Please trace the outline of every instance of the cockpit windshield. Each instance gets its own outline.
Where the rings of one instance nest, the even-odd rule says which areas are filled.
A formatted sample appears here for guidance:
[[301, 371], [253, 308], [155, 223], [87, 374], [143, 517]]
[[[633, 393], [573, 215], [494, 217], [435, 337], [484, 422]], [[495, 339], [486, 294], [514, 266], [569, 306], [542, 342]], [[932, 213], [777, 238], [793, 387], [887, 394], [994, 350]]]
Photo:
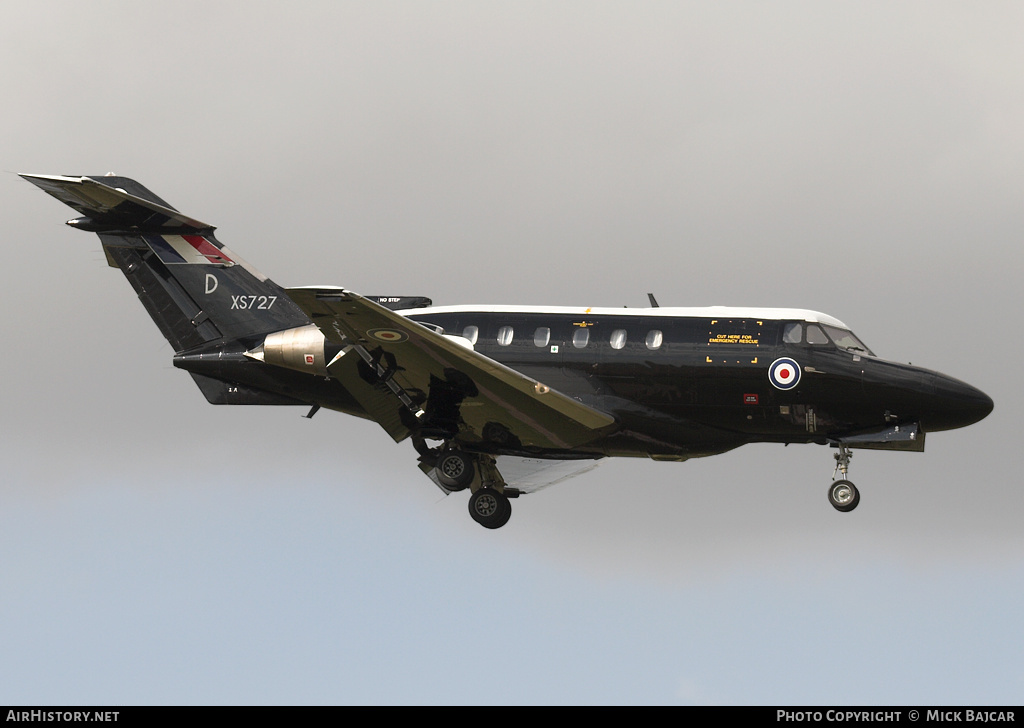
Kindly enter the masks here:
[[857, 353], [864, 353], [871, 356], [875, 356], [851, 331], [825, 324], [821, 324], [827, 333], [832, 340], [839, 348], [848, 350]]

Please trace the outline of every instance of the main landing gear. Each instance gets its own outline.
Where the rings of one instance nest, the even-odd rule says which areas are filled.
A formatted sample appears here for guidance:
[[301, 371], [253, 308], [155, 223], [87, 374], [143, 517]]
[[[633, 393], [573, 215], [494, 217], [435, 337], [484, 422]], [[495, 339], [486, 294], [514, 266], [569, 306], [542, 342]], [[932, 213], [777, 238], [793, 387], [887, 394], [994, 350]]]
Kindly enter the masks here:
[[494, 459], [486, 455], [471, 453], [449, 446], [441, 449], [434, 465], [434, 474], [438, 482], [449, 492], [461, 491], [469, 488], [471, 492], [468, 505], [470, 516], [480, 525], [489, 529], [497, 529], [506, 524], [511, 516], [510, 498], [518, 497], [519, 490], [507, 487], [496, 467]]
[[472, 493], [468, 504], [470, 516], [478, 523], [486, 528], [493, 529], [499, 528], [507, 523], [511, 515], [511, 504], [509, 498], [499, 491], [490, 487], [483, 487]]
[[473, 458], [463, 451], [455, 449], [450, 449], [443, 452], [438, 459], [436, 466], [437, 479], [450, 491], [460, 491], [470, 486], [475, 477], [475, 463]]
[[839, 452], [834, 454], [836, 462], [836, 468], [833, 474], [834, 479], [837, 472], [842, 472], [843, 479], [836, 480], [829, 486], [828, 493], [829, 502], [837, 511], [846, 512], [854, 510], [859, 503], [860, 499], [859, 491], [853, 483], [846, 479], [850, 460], [852, 456], [851, 450], [842, 443], [837, 444]]

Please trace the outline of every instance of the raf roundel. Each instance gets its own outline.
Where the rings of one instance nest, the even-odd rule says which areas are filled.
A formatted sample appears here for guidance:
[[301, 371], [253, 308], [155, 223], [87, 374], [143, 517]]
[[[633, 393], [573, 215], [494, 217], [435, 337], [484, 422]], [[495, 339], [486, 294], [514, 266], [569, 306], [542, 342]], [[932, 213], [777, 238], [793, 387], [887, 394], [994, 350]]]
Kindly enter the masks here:
[[408, 335], [404, 332], [392, 329], [377, 328], [379, 329], [371, 329], [366, 332], [368, 335], [379, 341], [387, 343], [399, 343], [408, 340]]
[[794, 360], [787, 357], [783, 357], [774, 361], [769, 368], [768, 373], [769, 379], [773, 386], [781, 390], [789, 390], [795, 388], [799, 381], [801, 376], [801, 370], [799, 364]]

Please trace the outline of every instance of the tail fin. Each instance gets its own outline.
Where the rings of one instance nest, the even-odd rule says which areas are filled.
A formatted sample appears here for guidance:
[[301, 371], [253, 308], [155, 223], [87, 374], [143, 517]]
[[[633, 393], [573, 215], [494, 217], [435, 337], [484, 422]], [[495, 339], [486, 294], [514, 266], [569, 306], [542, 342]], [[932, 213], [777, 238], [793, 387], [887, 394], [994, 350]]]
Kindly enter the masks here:
[[171, 346], [178, 352], [220, 339], [258, 338], [266, 333], [309, 324], [309, 319], [288, 297], [283, 289], [218, 242], [213, 233], [214, 227], [180, 213], [135, 180], [113, 176], [88, 176], [78, 177], [21, 174], [27, 180], [84, 215], [67, 222], [69, 226], [98, 233], [109, 264], [120, 269], [138, 293], [139, 298]]

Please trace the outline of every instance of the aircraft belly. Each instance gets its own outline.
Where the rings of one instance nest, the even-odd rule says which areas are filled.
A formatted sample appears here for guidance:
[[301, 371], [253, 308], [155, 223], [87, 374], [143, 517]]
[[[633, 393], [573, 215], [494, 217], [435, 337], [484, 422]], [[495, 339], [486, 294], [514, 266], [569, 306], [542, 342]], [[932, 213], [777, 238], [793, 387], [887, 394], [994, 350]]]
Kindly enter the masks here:
[[[810, 367], [797, 388], [786, 392], [773, 387], [763, 363], [706, 362], [706, 357], [692, 356], [689, 365], [655, 365], [648, 361], [613, 365], [545, 367], [508, 363], [545, 380], [588, 405], [613, 413], [623, 428], [599, 443], [603, 450], [621, 455], [682, 454], [692, 457], [697, 454], [718, 452], [749, 442], [820, 442], [879, 418], [866, 407], [857, 409], [855, 417], [848, 416], [850, 401], [860, 399], [861, 385], [859, 374], [825, 380]], [[761, 352], [762, 359], [773, 359], [777, 351]]]
[[[176, 354], [173, 361], [174, 365], [195, 374], [232, 385], [250, 388], [293, 400], [292, 404], [317, 405], [363, 418], [369, 416], [353, 396], [336, 382], [321, 376], [291, 371], [280, 367], [271, 367], [248, 358], [241, 352], [225, 352], [212, 349], [204, 351], [193, 351]], [[230, 388], [225, 403], [232, 403]]]

